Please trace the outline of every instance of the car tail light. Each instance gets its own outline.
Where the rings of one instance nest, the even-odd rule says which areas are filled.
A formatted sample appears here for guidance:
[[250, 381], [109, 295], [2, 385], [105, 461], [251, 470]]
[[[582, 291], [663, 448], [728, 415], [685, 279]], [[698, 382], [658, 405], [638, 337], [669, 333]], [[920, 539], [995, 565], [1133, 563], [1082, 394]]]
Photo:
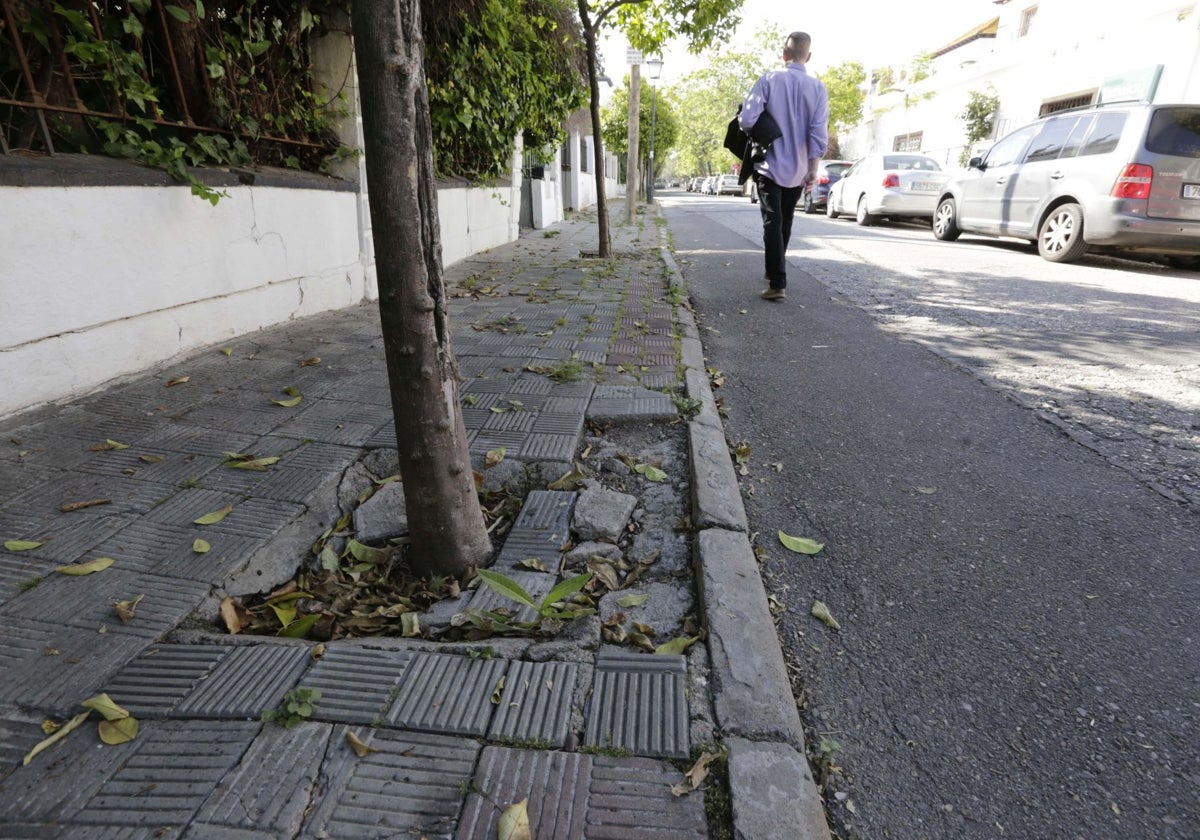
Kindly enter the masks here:
[[818, 178], [818, 184], [825, 185], [829, 184], [830, 180], [827, 175], [823, 175]]
[[1111, 190], [1111, 197], [1126, 199], [1147, 199], [1150, 195], [1153, 178], [1153, 169], [1150, 165], [1138, 164], [1127, 164]]
[[883, 179], [882, 186], [886, 188], [898, 188], [900, 185], [899, 176], [895, 173], [887, 173]]

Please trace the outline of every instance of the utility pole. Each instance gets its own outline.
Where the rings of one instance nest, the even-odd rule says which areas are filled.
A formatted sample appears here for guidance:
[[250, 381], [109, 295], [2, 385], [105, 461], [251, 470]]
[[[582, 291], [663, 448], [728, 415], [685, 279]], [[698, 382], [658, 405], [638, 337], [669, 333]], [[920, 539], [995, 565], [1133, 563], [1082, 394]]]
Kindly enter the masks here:
[[627, 59], [631, 65], [628, 126], [627, 176], [626, 181], [626, 204], [628, 221], [631, 225], [636, 221], [637, 195], [640, 181], [638, 148], [639, 142], [640, 86], [640, 65], [643, 57], [640, 51], [629, 50]]
[[651, 81], [656, 83], [652, 86], [653, 93], [652, 104], [652, 123], [649, 147], [649, 161], [646, 188], [647, 203], [652, 203], [654, 198], [655, 160], [657, 82], [660, 78], [663, 67], [664, 61], [659, 57], [646, 62]]

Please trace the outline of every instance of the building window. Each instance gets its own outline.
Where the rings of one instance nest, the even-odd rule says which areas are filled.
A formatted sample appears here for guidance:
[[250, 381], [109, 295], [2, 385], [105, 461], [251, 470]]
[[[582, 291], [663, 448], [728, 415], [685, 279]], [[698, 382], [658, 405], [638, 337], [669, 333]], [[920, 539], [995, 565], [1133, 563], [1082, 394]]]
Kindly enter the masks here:
[[1089, 106], [1094, 103], [1096, 90], [1088, 92], [1043, 102], [1039, 110], [1039, 117], [1065, 110]]
[[1018, 37], [1024, 37], [1029, 34], [1038, 9], [1038, 5], [1034, 5], [1023, 10], [1021, 16], [1020, 24], [1018, 33]]
[[572, 144], [569, 134], [567, 140], [564, 144], [563, 143], [561, 157], [561, 169], [564, 171], [570, 171], [572, 168], [571, 157], [572, 159]]
[[587, 138], [581, 135], [579, 148], [580, 150], [580, 172], [589, 172], [588, 150]]
[[908, 133], [910, 134], [899, 135], [894, 138], [893, 145], [893, 151], [900, 152], [920, 152], [923, 140], [923, 132]]

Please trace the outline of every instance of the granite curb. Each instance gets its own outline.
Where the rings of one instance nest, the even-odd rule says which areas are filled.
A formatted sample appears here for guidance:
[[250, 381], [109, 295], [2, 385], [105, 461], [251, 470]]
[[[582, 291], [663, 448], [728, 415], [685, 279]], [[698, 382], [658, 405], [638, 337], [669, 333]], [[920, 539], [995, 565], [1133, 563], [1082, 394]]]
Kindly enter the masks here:
[[[699, 402], [699, 410], [688, 425], [694, 525], [698, 536], [694, 561], [710, 651], [713, 701], [718, 729], [728, 750], [728, 772], [735, 837], [742, 840], [831, 840], [822, 800], [807, 762], [803, 732], [774, 623], [748, 535], [749, 528], [728, 444], [705, 364], [698, 328], [690, 308], [680, 307], [678, 315], [682, 333], [681, 352], [688, 397]], [[686, 281], [665, 242], [661, 250], [671, 286], [686, 291]]]

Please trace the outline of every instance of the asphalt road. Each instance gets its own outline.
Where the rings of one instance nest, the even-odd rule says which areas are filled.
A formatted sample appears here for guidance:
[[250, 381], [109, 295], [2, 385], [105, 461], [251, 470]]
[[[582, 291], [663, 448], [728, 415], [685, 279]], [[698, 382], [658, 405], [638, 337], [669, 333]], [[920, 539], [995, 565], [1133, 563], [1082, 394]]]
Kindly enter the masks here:
[[[1021, 245], [966, 238], [951, 246], [914, 224], [869, 230], [821, 217], [796, 217], [787, 303], [763, 302], [759, 215], [745, 199], [715, 199], [668, 191], [659, 195], [699, 319], [709, 365], [719, 372], [729, 438], [751, 447], [742, 484], [768, 588], [779, 604], [778, 627], [804, 707], [812, 751], [824, 756], [831, 827], [843, 838], [1107, 838], [1200, 836], [1200, 525], [1197, 390], [1200, 276], [1098, 257], [1072, 266], [1052, 266]], [[779, 530], [826, 544], [816, 557], [787, 552], [776, 537]], [[808, 614], [815, 599], [826, 603], [842, 630], [829, 629]]]

